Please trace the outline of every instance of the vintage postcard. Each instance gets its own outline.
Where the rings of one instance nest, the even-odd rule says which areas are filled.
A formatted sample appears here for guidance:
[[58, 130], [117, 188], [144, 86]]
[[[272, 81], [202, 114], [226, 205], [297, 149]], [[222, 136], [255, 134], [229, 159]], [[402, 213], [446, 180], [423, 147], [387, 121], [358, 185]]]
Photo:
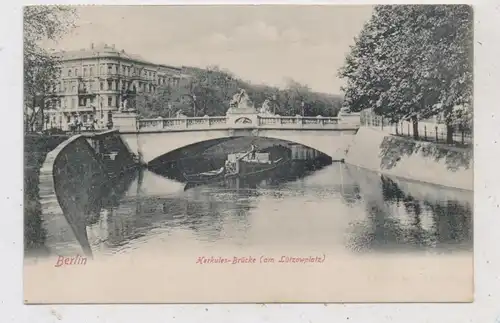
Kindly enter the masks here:
[[473, 302], [473, 7], [465, 5], [274, 5], [96, 6], [24, 6], [24, 302], [29, 303], [177, 303], [358, 302]]

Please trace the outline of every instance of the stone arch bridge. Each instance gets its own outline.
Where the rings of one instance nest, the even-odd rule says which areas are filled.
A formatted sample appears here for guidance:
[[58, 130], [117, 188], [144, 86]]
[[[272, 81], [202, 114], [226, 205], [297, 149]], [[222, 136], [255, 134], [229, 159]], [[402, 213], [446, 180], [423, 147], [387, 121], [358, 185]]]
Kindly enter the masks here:
[[138, 155], [143, 163], [148, 164], [166, 154], [181, 148], [205, 142], [209, 145], [232, 138], [250, 136], [278, 139], [303, 145], [317, 150], [329, 156], [334, 160], [340, 160], [344, 158], [347, 149], [360, 125], [359, 114], [352, 113], [335, 117], [303, 117], [299, 116], [287, 117], [272, 115], [260, 115], [256, 113], [244, 114], [233, 113], [225, 116], [187, 118], [189, 117], [173, 118], [139, 119], [135, 113], [117, 113], [113, 115], [113, 124], [119, 131], [121, 136], [132, 152]]

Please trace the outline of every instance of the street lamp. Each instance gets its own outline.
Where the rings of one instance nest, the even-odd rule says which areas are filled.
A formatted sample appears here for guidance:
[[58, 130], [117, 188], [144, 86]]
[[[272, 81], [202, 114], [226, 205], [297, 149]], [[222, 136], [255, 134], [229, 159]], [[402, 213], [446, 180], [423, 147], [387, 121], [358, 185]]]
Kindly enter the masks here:
[[193, 94], [192, 96], [193, 102], [193, 116], [196, 117], [196, 95]]
[[303, 100], [301, 103], [302, 116], [304, 116], [304, 111], [305, 103]]
[[273, 104], [273, 113], [275, 116], [276, 112], [277, 98], [276, 94], [273, 94], [272, 98]]
[[103, 109], [103, 97], [99, 96], [99, 100], [100, 114], [100, 119], [102, 120], [104, 118]]

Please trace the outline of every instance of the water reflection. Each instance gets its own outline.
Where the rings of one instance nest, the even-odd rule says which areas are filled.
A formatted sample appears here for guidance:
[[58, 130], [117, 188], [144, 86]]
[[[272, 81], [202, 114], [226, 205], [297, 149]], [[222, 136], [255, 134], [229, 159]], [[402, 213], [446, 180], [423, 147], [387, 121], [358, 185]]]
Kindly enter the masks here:
[[366, 216], [364, 220], [355, 223], [356, 231], [350, 242], [350, 246], [354, 251], [369, 250], [427, 249], [431, 248], [442, 251], [451, 250], [470, 250], [472, 246], [472, 192], [457, 190], [445, 189], [440, 187], [413, 182], [407, 182], [348, 167], [349, 174], [359, 183], [365, 207]]
[[287, 174], [279, 174], [251, 181], [235, 179], [229, 182], [195, 186], [190, 186], [148, 171], [142, 171], [114, 183], [112, 188], [95, 205], [89, 216], [87, 232], [93, 251], [108, 254], [141, 248], [145, 243], [151, 243], [181, 246], [193, 239], [204, 245], [215, 247], [219, 244], [236, 245], [245, 248], [257, 245], [265, 247], [287, 246], [292, 250], [296, 247], [305, 245], [318, 250], [345, 252], [389, 251], [394, 252], [421, 250], [441, 252], [449, 251], [472, 250], [472, 192], [457, 191], [384, 177], [342, 164], [336, 163], [316, 171], [290, 167]]

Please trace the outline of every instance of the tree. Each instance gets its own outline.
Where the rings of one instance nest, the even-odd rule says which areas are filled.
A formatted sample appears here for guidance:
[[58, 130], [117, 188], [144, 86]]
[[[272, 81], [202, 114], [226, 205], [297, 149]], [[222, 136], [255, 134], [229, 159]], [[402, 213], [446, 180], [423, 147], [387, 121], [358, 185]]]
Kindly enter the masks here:
[[336, 116], [341, 104], [341, 97], [320, 93], [313, 92], [306, 86], [290, 79], [287, 89], [281, 89], [261, 84], [251, 84], [235, 77], [232, 73], [217, 66], [210, 66], [204, 69], [198, 68], [190, 68], [189, 77], [181, 81], [181, 86], [164, 89], [159, 86], [153, 94], [140, 94], [146, 97], [137, 100], [137, 109], [140, 114], [146, 117], [169, 116], [168, 109], [177, 111], [189, 116], [199, 115], [220, 116], [226, 114], [232, 97], [241, 89], [245, 89], [256, 108], [261, 106], [265, 100], [271, 100], [273, 111], [281, 115], [290, 116], [301, 112], [301, 102], [306, 103], [304, 115], [311, 115]]
[[173, 113], [172, 108], [172, 85], [160, 85], [156, 87], [154, 92], [146, 92], [142, 91], [137, 94], [132, 102], [135, 104], [134, 108], [143, 116], [147, 118], [158, 117], [158, 116], [165, 117], [171, 117]]
[[289, 98], [292, 106], [293, 113], [297, 115], [305, 115], [305, 107], [310, 97], [311, 92], [310, 88], [306, 85], [300, 83], [292, 79], [287, 80], [287, 85], [286, 90], [289, 94]]
[[58, 57], [53, 56], [40, 46], [40, 42], [44, 40], [57, 40], [73, 27], [73, 18], [75, 14], [75, 10], [71, 8], [63, 6], [28, 6], [24, 8], [23, 17], [23, 49], [24, 51], [23, 56], [24, 64], [23, 68], [24, 78], [24, 109], [26, 130], [31, 129], [38, 115], [37, 107], [43, 123], [45, 102], [48, 97], [55, 92], [54, 88], [60, 72], [58, 67], [59, 61]]
[[453, 127], [453, 119], [461, 118], [468, 113], [462, 113], [459, 118], [454, 107], [462, 105], [471, 110], [472, 92], [472, 8], [465, 5], [395, 5], [393, 6], [377, 6], [370, 20], [365, 25], [346, 58], [345, 64], [339, 71], [339, 75], [347, 80], [347, 85], [343, 89], [345, 96], [344, 104], [356, 112], [368, 108], [373, 108], [375, 112], [396, 122], [400, 120], [412, 120], [415, 138], [418, 139], [418, 120], [438, 114], [444, 114], [448, 128], [448, 141], [452, 143]]

